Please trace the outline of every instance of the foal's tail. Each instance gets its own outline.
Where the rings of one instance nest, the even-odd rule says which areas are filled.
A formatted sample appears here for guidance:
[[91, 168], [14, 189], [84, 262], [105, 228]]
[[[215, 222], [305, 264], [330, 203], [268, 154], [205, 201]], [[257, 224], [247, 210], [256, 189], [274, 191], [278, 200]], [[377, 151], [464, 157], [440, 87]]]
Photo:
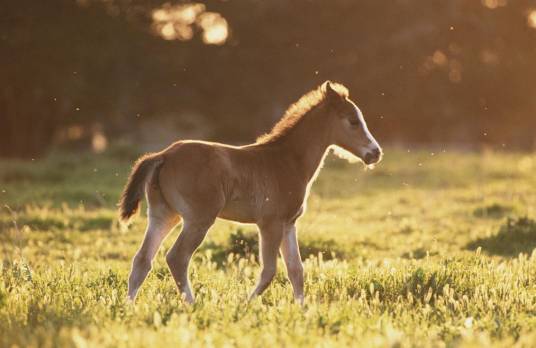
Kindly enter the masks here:
[[164, 162], [164, 158], [158, 153], [151, 153], [143, 156], [136, 161], [121, 196], [119, 204], [119, 216], [121, 221], [127, 222], [131, 216], [138, 212], [140, 201], [143, 197], [145, 185], [152, 175], [156, 168]]

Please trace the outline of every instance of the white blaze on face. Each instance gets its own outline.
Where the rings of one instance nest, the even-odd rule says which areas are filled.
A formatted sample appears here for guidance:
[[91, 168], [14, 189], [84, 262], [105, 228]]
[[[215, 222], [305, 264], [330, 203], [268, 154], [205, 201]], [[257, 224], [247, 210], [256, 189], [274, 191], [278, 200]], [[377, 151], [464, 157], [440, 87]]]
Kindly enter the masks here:
[[368, 144], [361, 150], [365, 153], [376, 150], [377, 150], [381, 149], [375, 138], [373, 137], [368, 128], [363, 115], [360, 109], [354, 104], [355, 112], [356, 110], [356, 115], [358, 118], [362, 126], [362, 129], [364, 133], [366, 138], [368, 139]]

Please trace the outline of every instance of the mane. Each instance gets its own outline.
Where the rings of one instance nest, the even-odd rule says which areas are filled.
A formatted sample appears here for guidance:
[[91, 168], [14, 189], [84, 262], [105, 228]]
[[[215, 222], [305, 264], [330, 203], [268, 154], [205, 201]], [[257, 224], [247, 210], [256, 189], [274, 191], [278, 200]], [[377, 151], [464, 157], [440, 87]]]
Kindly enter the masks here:
[[[303, 120], [310, 111], [325, 101], [328, 96], [326, 88], [326, 82], [320, 86], [304, 95], [287, 109], [284, 115], [274, 126], [271, 131], [257, 138], [257, 143], [262, 144], [271, 143], [281, 138], [286, 135], [302, 120]], [[349, 93], [347, 88], [341, 84], [332, 82], [330, 82], [330, 85], [337, 94], [342, 97], [348, 97]]]

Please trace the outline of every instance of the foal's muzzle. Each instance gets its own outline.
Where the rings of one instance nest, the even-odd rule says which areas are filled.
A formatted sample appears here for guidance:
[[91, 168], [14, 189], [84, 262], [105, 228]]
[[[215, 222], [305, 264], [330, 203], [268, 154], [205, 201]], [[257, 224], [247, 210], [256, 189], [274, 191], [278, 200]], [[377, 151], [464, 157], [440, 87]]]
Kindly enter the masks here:
[[363, 160], [365, 164], [369, 165], [370, 164], [378, 163], [382, 156], [382, 152], [381, 149], [377, 148], [370, 150], [364, 155]]

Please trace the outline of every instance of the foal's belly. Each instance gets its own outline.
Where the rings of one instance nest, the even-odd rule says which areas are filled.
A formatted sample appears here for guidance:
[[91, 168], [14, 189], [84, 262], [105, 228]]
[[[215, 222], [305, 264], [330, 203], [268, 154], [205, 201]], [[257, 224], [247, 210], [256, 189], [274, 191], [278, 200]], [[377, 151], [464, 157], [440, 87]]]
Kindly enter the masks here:
[[257, 208], [253, 204], [249, 204], [246, 202], [235, 201], [231, 201], [226, 203], [223, 209], [219, 213], [218, 217], [223, 219], [230, 220], [243, 223], [256, 223], [258, 220], [258, 215]]
[[287, 201], [274, 199], [276, 200], [267, 200], [257, 202], [253, 200], [233, 200], [226, 203], [224, 207], [220, 212], [218, 217], [223, 219], [235, 221], [243, 223], [258, 223], [266, 218], [273, 219], [280, 219], [286, 221], [294, 222], [298, 217], [302, 215], [304, 211], [303, 202], [298, 200], [289, 202]]

